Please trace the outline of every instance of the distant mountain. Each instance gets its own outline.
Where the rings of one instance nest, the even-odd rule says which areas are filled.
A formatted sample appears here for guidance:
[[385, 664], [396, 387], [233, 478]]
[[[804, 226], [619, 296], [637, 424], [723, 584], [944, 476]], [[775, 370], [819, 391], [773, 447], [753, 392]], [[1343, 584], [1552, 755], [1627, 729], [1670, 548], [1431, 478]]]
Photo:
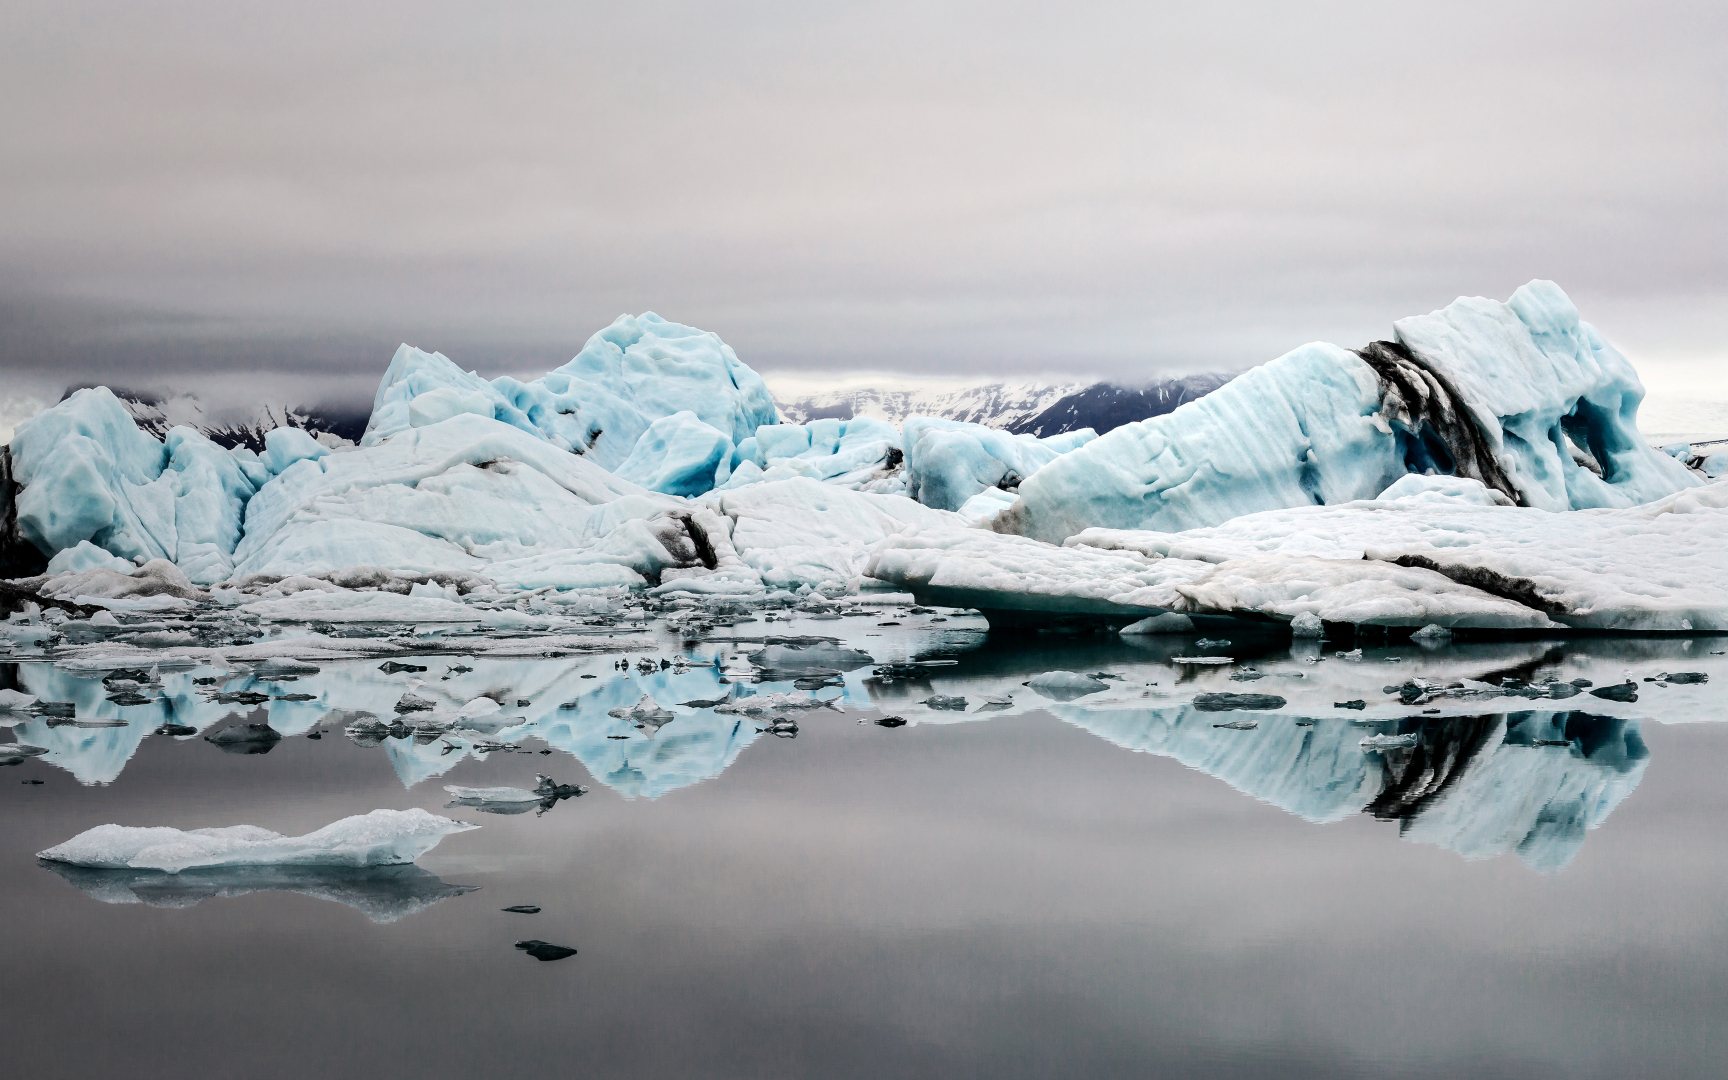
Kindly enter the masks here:
[[777, 402], [782, 422], [803, 423], [822, 418], [849, 419], [855, 416], [868, 416], [897, 424], [914, 415], [934, 416], [1002, 428], [1038, 415], [1065, 398], [1086, 388], [1084, 383], [1036, 384], [989, 384], [950, 390], [896, 390], [868, 389], [832, 391], [789, 402]]
[[1044, 437], [1091, 426], [1101, 434], [1124, 424], [1167, 413], [1187, 401], [1197, 399], [1229, 381], [1228, 375], [1198, 375], [1155, 382], [1138, 387], [1107, 383], [1027, 384], [991, 384], [946, 391], [865, 389], [828, 392], [778, 404], [783, 422], [803, 423], [822, 418], [850, 419], [855, 416], [871, 416], [897, 424], [914, 415], [935, 416]]
[[1120, 426], [1171, 412], [1181, 405], [1204, 396], [1229, 381], [1230, 375], [1205, 374], [1155, 382], [1139, 388], [1100, 382], [1063, 397], [1035, 416], [1002, 426], [1014, 433], [1029, 433], [1041, 438], [1089, 426], [1101, 434]]
[[[257, 452], [263, 452], [265, 435], [276, 427], [300, 428], [315, 436], [326, 434], [357, 443], [363, 435], [370, 415], [366, 408], [316, 408], [272, 402], [260, 402], [240, 408], [211, 409], [196, 394], [186, 393], [165, 396], [151, 392], [109, 387], [130, 413], [139, 428], [162, 440], [172, 427], [182, 425], [194, 428], [223, 447], [245, 446]], [[63, 399], [83, 386], [68, 387]]]

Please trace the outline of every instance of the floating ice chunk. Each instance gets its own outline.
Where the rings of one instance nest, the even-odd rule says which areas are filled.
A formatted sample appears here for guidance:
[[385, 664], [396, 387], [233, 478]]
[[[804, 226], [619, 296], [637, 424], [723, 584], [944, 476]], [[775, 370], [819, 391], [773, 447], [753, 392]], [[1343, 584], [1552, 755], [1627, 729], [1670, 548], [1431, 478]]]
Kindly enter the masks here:
[[37, 854], [40, 859], [94, 868], [159, 870], [171, 873], [197, 868], [246, 865], [323, 865], [356, 867], [410, 863], [439, 843], [446, 836], [479, 828], [415, 808], [403, 811], [382, 809], [340, 820], [304, 836], [290, 837], [251, 825], [185, 831], [166, 827], [129, 827], [112, 824], [99, 826]]
[[1059, 701], [1066, 701], [1107, 690], [1108, 684], [1083, 674], [1069, 671], [1048, 671], [1033, 676], [1028, 683], [1029, 687], [1044, 696]]
[[49, 560], [46, 571], [51, 577], [63, 574], [79, 574], [90, 570], [105, 569], [129, 575], [136, 567], [128, 560], [120, 558], [86, 540], [81, 540], [75, 546], [64, 549]]
[[1454, 636], [1451, 630], [1437, 624], [1427, 624], [1411, 634], [1411, 640], [1420, 644], [1429, 643], [1439, 644], [1450, 640]]
[[729, 437], [698, 419], [694, 412], [685, 410], [656, 420], [647, 427], [627, 459], [614, 470], [617, 476], [650, 490], [672, 495], [687, 496], [703, 494], [726, 480], [730, 472], [733, 444]]
[[446, 785], [444, 789], [457, 802], [469, 805], [478, 805], [484, 803], [501, 803], [505, 804], [538, 803], [542, 797], [533, 791], [512, 787], [485, 787], [481, 788]]
[[1120, 634], [1129, 636], [1163, 634], [1168, 633], [1179, 634], [1194, 633], [1196, 628], [1192, 618], [1174, 611], [1163, 614], [1141, 619], [1122, 628]]
[[1297, 613], [1291, 620], [1290, 629], [1293, 637], [1302, 638], [1319, 638], [1324, 636], [1324, 624], [1322, 619], [1311, 610]]

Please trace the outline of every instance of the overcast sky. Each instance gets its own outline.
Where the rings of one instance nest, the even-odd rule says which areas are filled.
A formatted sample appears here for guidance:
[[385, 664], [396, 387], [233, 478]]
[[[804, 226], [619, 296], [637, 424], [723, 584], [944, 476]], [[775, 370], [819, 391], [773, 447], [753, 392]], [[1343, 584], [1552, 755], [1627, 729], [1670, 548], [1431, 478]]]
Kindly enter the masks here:
[[399, 341], [441, 351], [483, 374], [538, 373], [564, 361], [618, 313], [649, 310], [717, 332], [770, 378], [872, 370], [911, 376], [1125, 378], [1248, 367], [1315, 338], [1356, 346], [1463, 293], [1503, 298], [1530, 277], [1554, 278], [1653, 381], [1721, 397], [1728, 350], [1728, 4], [1069, 3], [733, 4], [667, 2], [518, 4], [5, 2], [0, 49], [0, 394], [56, 396], [67, 381], [252, 388], [259, 372], [300, 399], [369, 395]]

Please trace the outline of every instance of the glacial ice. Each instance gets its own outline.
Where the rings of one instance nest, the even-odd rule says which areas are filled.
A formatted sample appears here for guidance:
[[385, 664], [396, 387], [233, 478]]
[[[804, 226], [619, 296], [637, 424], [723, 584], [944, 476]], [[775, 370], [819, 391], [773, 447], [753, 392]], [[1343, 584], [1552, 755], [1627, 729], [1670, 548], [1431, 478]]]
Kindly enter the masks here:
[[457, 416], [475, 414], [503, 422], [569, 453], [582, 453], [607, 470], [621, 466], [652, 422], [686, 410], [736, 445], [777, 420], [773, 402], [762, 380], [717, 336], [648, 314], [619, 317], [612, 325], [592, 336], [575, 358], [541, 378], [525, 383], [506, 376], [489, 382], [442, 357], [403, 344], [392, 361], [377, 394], [363, 445], [372, 446], [412, 428], [434, 426]]
[[[1532, 616], [1579, 629], [1631, 631], [1728, 631], [1728, 567], [1721, 538], [1728, 529], [1728, 482], [1715, 482], [1631, 508], [1554, 512], [1528, 507], [1483, 506], [1460, 500], [1367, 502], [1277, 510], [1241, 517], [1215, 527], [1176, 533], [1088, 530], [1070, 539], [1073, 545], [1217, 564], [1219, 579], [1237, 565], [1276, 566], [1279, 561], [1307, 558], [1402, 586], [1394, 571], [1400, 567], [1428, 570], [1465, 588], [1477, 585], [1494, 590], [1492, 600], [1522, 607]], [[1444, 626], [1508, 624], [1437, 617], [1426, 621]]]
[[819, 419], [803, 425], [783, 424], [759, 428], [755, 435], [738, 444], [731, 474], [722, 486], [730, 488], [803, 476], [833, 485], [881, 493], [903, 493], [906, 481], [897, 465], [902, 455], [900, 430], [883, 421], [867, 417], [855, 417], [849, 420]]
[[185, 831], [167, 827], [130, 827], [113, 824], [98, 826], [37, 854], [43, 860], [99, 869], [158, 870], [172, 874], [191, 869], [252, 865], [340, 866], [355, 867], [410, 863], [439, 843], [446, 836], [479, 828], [416, 808], [402, 811], [382, 809], [340, 820], [304, 836], [290, 837], [251, 825]]
[[172, 428], [163, 444], [138, 429], [124, 407], [105, 386], [79, 391], [17, 428], [11, 446], [16, 481], [24, 486], [17, 499], [18, 531], [50, 558], [85, 541], [125, 560], [168, 559], [204, 584], [224, 579], [233, 568], [230, 557], [239, 538], [242, 510], [255, 488], [238, 459], [189, 427]]
[[723, 483], [730, 474], [734, 445], [729, 437], [698, 419], [694, 412], [686, 410], [654, 420], [639, 438], [629, 457], [614, 470], [616, 476], [650, 490], [677, 496], [700, 495]]
[[901, 426], [906, 465], [908, 494], [922, 504], [939, 509], [956, 511], [987, 488], [1013, 488], [1055, 459], [1091, 441], [1097, 434], [1088, 428], [1042, 440], [1030, 435], [1017, 435], [981, 425], [930, 417], [911, 417]]
[[[485, 380], [438, 355], [402, 346], [381, 383], [362, 447], [332, 447], [293, 427], [270, 431], [263, 455], [221, 449], [188, 427], [155, 441], [106, 389], [80, 391], [20, 428], [13, 444], [19, 532], [51, 558], [40, 596], [129, 610], [201, 604], [265, 622], [414, 623], [429, 637], [460, 627], [542, 633], [560, 625], [540, 612], [497, 610], [505, 597], [547, 590], [643, 590], [667, 604], [761, 601], [780, 591], [839, 594], [891, 583], [929, 600], [1006, 612], [1103, 615], [1131, 622], [1214, 615], [1286, 622], [1309, 633], [1315, 620], [1407, 626], [1682, 630], [1728, 626], [1728, 570], [1711, 538], [1725, 507], [1679, 459], [1645, 447], [1634, 426], [1641, 392], [1632, 369], [1551, 283], [1531, 282], [1504, 304], [1473, 298], [1395, 325], [1394, 339], [1354, 351], [1308, 344], [1171, 413], [1094, 438], [1089, 429], [1044, 439], [923, 416], [896, 427], [867, 417], [780, 425], [764, 384], [718, 337], [650, 315], [620, 317], [566, 365], [535, 381]], [[190, 642], [191, 630], [165, 624], [128, 636], [138, 646]], [[53, 632], [18, 626], [4, 636], [34, 646]], [[114, 626], [78, 622], [83, 641]]]
[[1587, 323], [1556, 284], [1533, 280], [1504, 303], [1466, 297], [1431, 315], [1398, 320], [1393, 340], [1354, 353], [1326, 343], [1305, 345], [1166, 415], [1123, 426], [1038, 471], [1021, 485], [1019, 503], [995, 519], [995, 528], [1057, 543], [1091, 526], [1173, 532], [1209, 526], [1260, 511], [1373, 498], [1406, 473], [1455, 473], [1483, 481], [1525, 506], [1549, 510], [1625, 507], [1650, 501], [1701, 482], [1684, 465], [1646, 445], [1636, 429], [1636, 411], [1644, 393], [1630, 364]]

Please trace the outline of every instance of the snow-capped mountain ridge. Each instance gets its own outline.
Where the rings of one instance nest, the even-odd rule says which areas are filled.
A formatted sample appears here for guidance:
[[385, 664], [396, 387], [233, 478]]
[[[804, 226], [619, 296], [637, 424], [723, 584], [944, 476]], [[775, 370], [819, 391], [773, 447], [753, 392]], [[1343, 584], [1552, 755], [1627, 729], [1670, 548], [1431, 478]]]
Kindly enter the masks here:
[[861, 416], [884, 420], [897, 425], [912, 416], [931, 416], [1044, 437], [1091, 426], [1101, 434], [1121, 425], [1169, 412], [1182, 403], [1203, 396], [1229, 380], [1229, 375], [1206, 374], [1157, 381], [1138, 387], [1101, 382], [986, 384], [958, 388], [901, 390], [874, 388], [836, 390], [777, 402], [783, 422], [800, 424], [823, 418], [846, 419]]

